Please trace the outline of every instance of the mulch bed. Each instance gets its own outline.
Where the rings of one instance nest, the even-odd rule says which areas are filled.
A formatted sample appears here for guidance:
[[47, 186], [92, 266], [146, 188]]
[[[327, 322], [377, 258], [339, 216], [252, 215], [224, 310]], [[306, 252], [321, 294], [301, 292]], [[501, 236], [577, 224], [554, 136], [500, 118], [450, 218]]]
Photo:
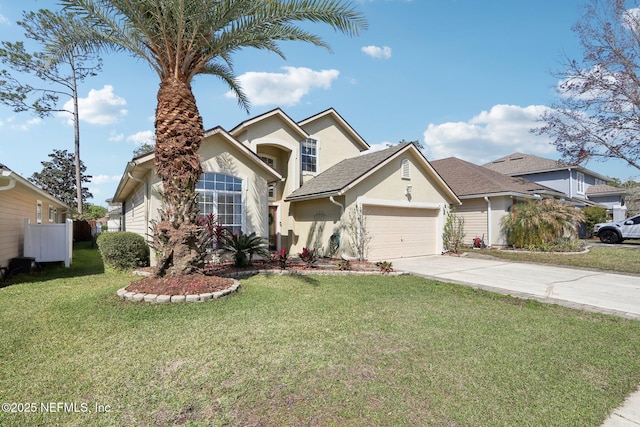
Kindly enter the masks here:
[[159, 278], [151, 277], [147, 277], [131, 283], [125, 290], [138, 293], [162, 295], [194, 295], [217, 292], [224, 290], [232, 286], [234, 282], [233, 279], [216, 276], [204, 275], [187, 275], [183, 276], [165, 277]]

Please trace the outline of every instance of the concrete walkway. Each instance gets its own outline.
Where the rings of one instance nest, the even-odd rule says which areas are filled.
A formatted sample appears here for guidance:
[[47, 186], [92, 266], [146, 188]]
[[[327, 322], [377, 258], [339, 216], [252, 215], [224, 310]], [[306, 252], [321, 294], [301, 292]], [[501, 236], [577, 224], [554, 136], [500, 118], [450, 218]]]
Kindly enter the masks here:
[[[615, 315], [640, 321], [640, 276], [636, 276], [570, 268], [469, 257], [443, 256], [428, 256], [424, 257], [396, 259], [392, 260], [394, 269], [442, 281], [470, 286], [513, 296], [532, 299], [579, 309]], [[636, 392], [629, 396], [622, 406], [614, 411], [601, 427], [640, 427], [640, 387]]]

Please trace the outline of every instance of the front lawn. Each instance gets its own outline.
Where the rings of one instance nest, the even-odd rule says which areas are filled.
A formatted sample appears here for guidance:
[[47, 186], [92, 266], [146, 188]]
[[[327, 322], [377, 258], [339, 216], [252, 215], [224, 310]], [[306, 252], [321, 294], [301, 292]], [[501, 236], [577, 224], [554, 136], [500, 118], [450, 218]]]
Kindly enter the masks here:
[[86, 248], [74, 254], [74, 267], [67, 277], [54, 279], [55, 273], [0, 289], [0, 400], [20, 409], [34, 402], [35, 413], [0, 412], [1, 426], [46, 425], [312, 425], [573, 426], [598, 426], [640, 382], [640, 322], [546, 305], [410, 276], [256, 276], [244, 281], [239, 293], [218, 301], [164, 305], [122, 302], [114, 294], [133, 279], [129, 275], [105, 271], [91, 261], [98, 253]]
[[480, 254], [513, 261], [542, 263], [581, 268], [588, 268], [606, 271], [637, 274], [640, 274], [640, 264], [638, 260], [640, 257], [640, 249], [620, 247], [620, 246], [611, 245], [609, 246], [594, 246], [589, 248], [588, 252], [579, 254], [568, 254], [560, 252], [551, 253], [549, 252], [533, 252], [485, 249], [479, 250], [467, 249], [471, 254], [476, 255]]

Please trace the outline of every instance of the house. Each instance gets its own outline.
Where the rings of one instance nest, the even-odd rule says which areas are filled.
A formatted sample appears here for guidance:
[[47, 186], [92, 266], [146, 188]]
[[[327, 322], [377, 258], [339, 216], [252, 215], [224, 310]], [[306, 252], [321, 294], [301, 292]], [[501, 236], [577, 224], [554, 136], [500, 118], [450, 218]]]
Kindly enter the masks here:
[[107, 231], [110, 232], [116, 232], [121, 230], [121, 223], [122, 203], [114, 203], [111, 198], [106, 200], [107, 204], [107, 219], [106, 217]]
[[507, 244], [505, 236], [501, 228], [501, 220], [509, 211], [514, 204], [528, 199], [555, 198], [564, 198], [563, 193], [546, 186], [521, 178], [510, 177], [487, 168], [453, 157], [430, 162], [433, 167], [458, 196], [463, 205], [456, 207], [456, 215], [464, 219], [465, 239], [464, 243], [471, 245], [476, 237], [482, 238], [487, 246], [503, 246]]
[[4, 165], [0, 163], [0, 267], [7, 267], [11, 258], [24, 256], [25, 219], [29, 219], [31, 224], [63, 224], [71, 210], [69, 206], [36, 186]]
[[[304, 247], [316, 249], [322, 255], [351, 257], [355, 255], [352, 243], [363, 243], [363, 236], [368, 235], [368, 258], [372, 260], [441, 253], [445, 208], [451, 204], [459, 204], [459, 199], [413, 144], [402, 144], [375, 152], [369, 152], [369, 144], [332, 108], [298, 122], [278, 108], [243, 122], [228, 132], [220, 126], [207, 131], [199, 151], [204, 172], [197, 186], [200, 212], [204, 214], [214, 213], [221, 224], [235, 231], [254, 232], [268, 240], [272, 250], [284, 249], [293, 254], [301, 252]], [[122, 228], [146, 236], [151, 221], [158, 218], [161, 184], [153, 168], [154, 153], [150, 153], [133, 159], [127, 166], [112, 201], [123, 205]]]
[[620, 188], [612, 187], [607, 184], [611, 179], [578, 165], [574, 165], [564, 162], [521, 153], [514, 153], [483, 165], [483, 166], [500, 173], [513, 177], [520, 177], [549, 187], [562, 192], [578, 207], [593, 206], [601, 206], [607, 208], [614, 218], [621, 216], [623, 220], [625, 216], [625, 199], [626, 191]]

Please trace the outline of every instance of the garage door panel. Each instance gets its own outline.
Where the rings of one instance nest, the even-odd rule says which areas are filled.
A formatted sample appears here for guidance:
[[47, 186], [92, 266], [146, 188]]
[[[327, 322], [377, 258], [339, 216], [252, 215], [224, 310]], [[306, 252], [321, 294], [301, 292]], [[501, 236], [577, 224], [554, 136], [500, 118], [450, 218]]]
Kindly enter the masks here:
[[373, 261], [388, 259], [435, 254], [436, 244], [436, 222], [438, 211], [431, 209], [422, 209], [374, 206], [368, 206], [363, 210], [366, 217], [367, 225], [371, 238], [369, 245], [369, 259]]

